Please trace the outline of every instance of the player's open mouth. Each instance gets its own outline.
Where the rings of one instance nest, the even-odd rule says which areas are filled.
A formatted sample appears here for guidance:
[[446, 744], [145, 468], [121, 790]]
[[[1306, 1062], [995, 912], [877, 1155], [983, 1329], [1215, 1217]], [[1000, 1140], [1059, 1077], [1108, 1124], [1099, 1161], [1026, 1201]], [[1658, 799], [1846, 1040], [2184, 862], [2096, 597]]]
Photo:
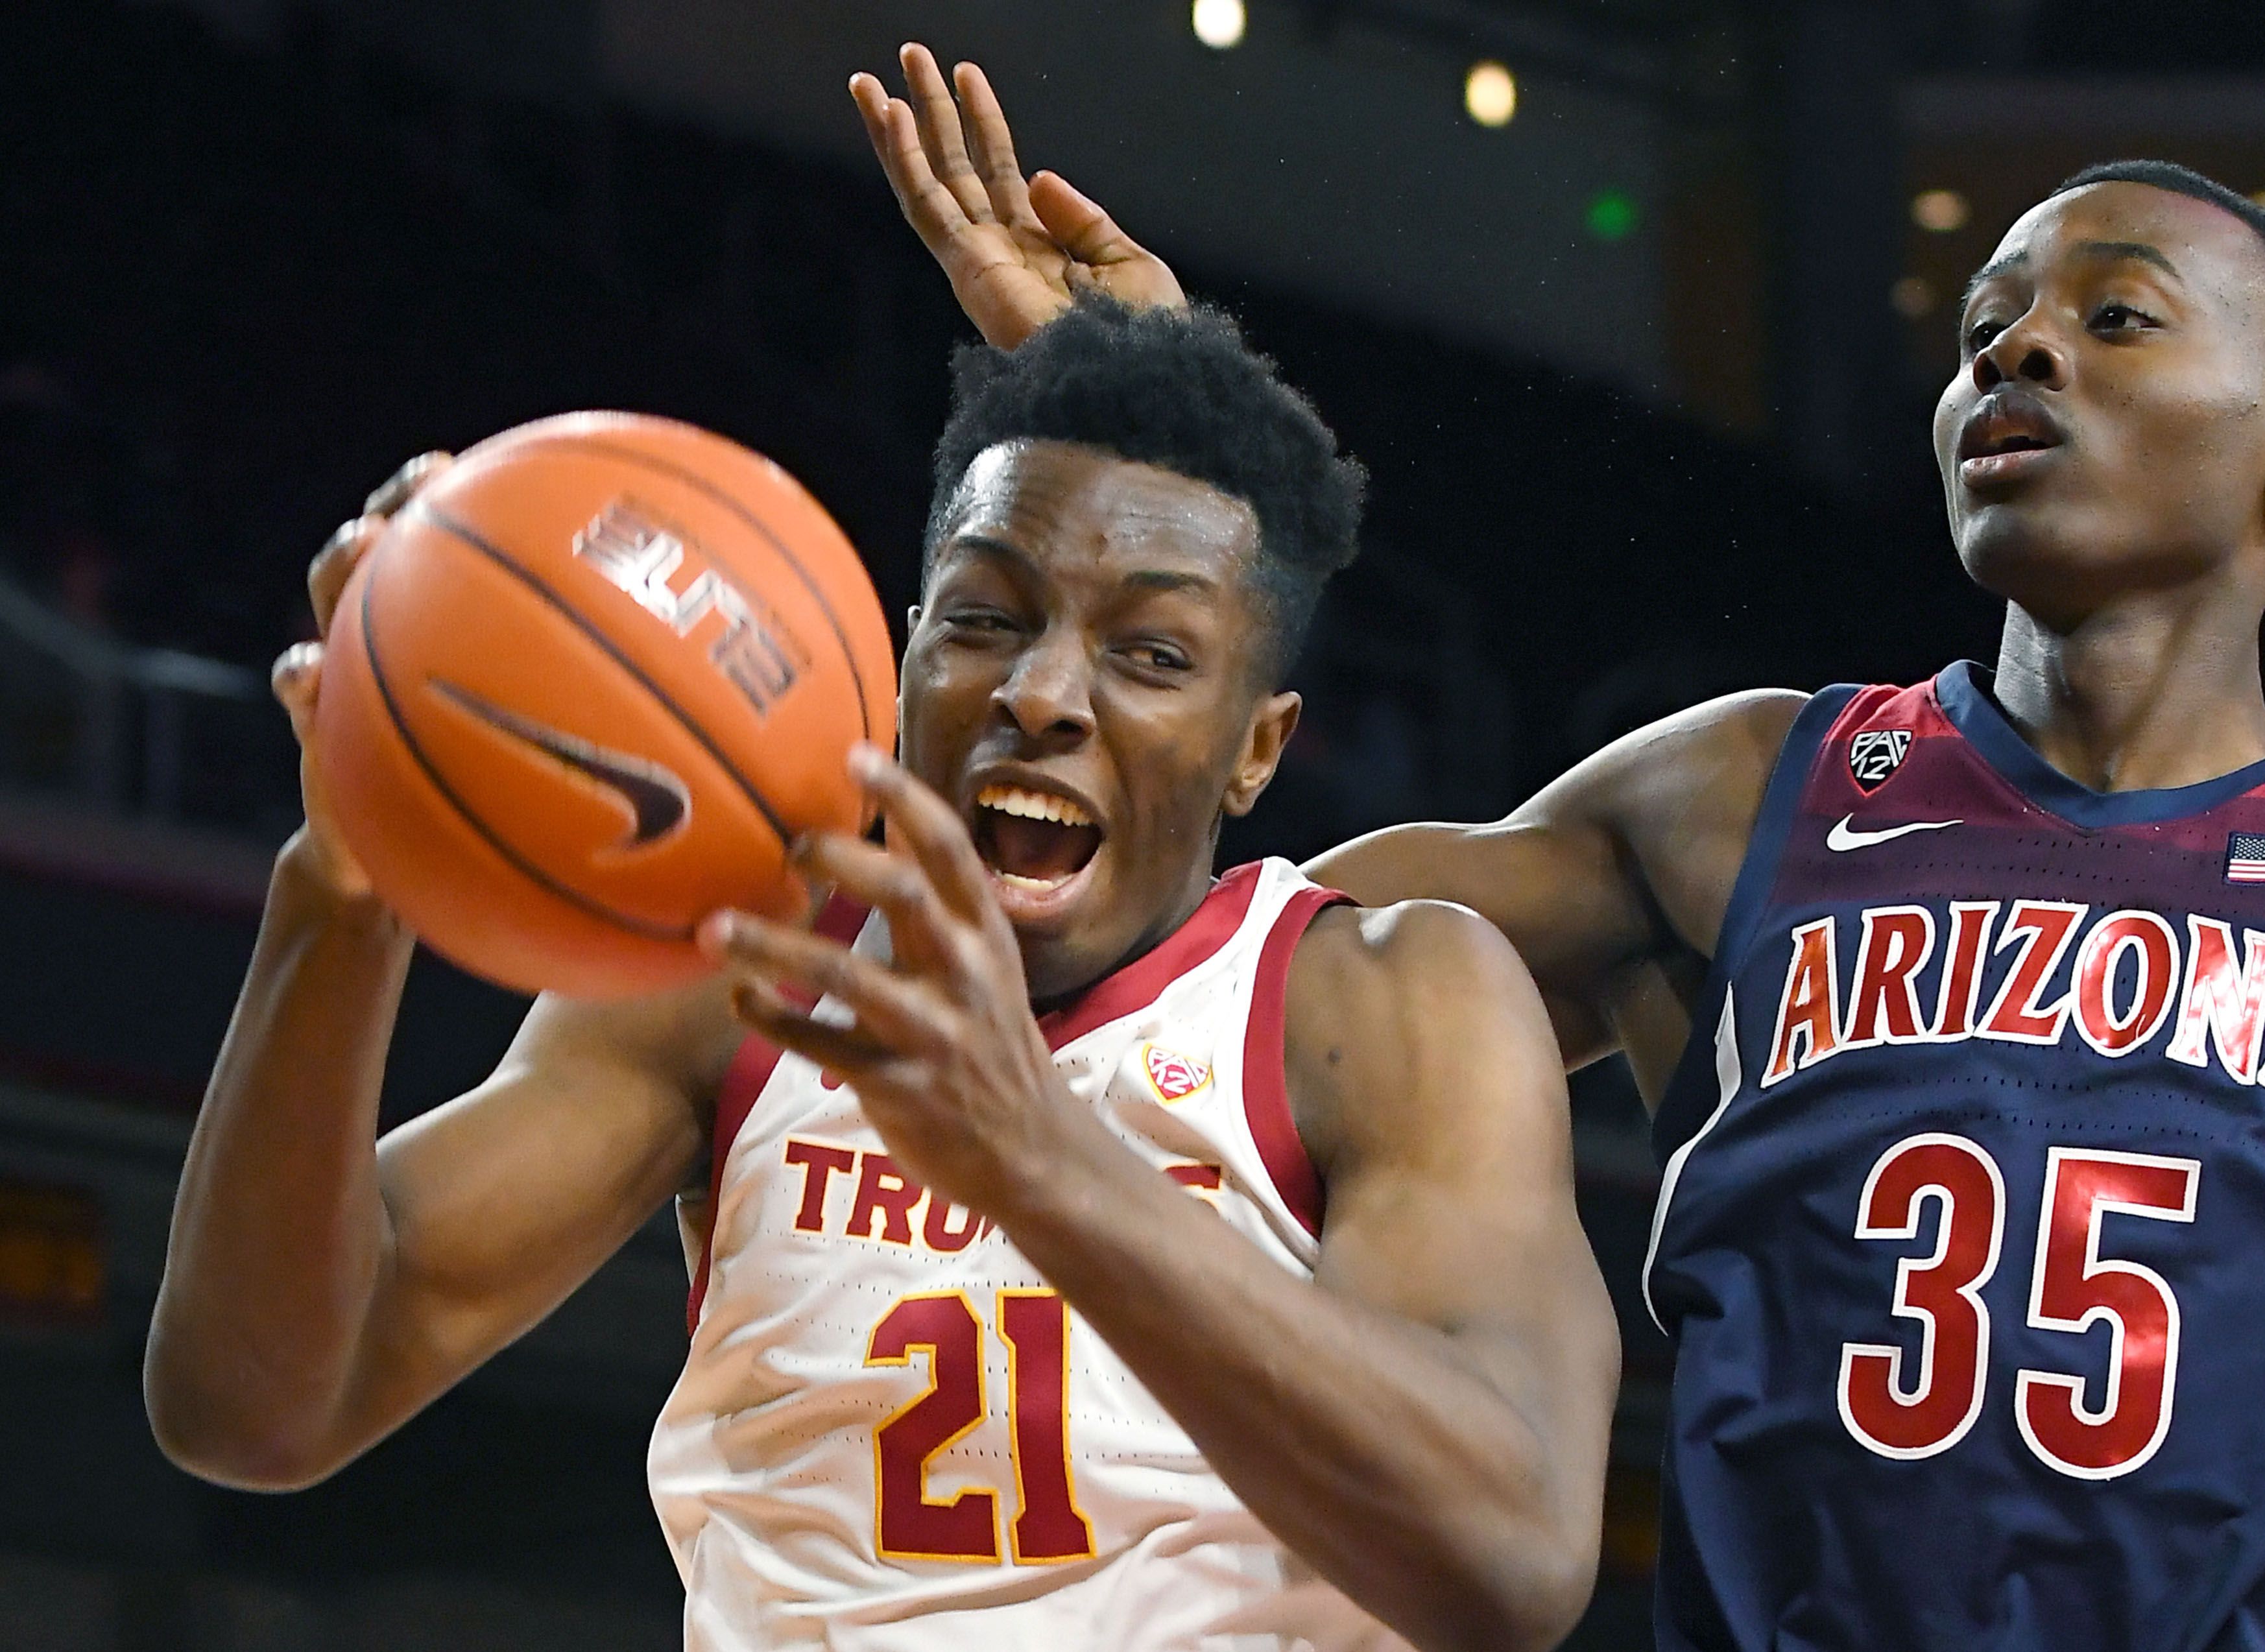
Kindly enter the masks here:
[[1979, 403], [1963, 427], [1956, 452], [1960, 480], [1970, 489], [2017, 480], [2041, 466], [2065, 440], [2057, 419], [2030, 397], [2003, 389]]
[[1058, 792], [993, 782], [978, 790], [971, 826], [975, 845], [1011, 918], [1021, 914], [1017, 909], [1051, 907], [1090, 866], [1105, 835], [1084, 805]]

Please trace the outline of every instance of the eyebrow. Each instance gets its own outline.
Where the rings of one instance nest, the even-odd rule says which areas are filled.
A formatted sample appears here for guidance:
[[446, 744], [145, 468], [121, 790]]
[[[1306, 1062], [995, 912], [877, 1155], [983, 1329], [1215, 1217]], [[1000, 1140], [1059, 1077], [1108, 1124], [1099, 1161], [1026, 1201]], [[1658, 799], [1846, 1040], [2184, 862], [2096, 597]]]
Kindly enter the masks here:
[[[2098, 263], [2135, 260], [2148, 263], [2182, 282], [2184, 278], [2166, 254], [2152, 244], [2132, 241], [2092, 240], [2078, 244], [2071, 252]], [[2020, 251], [1985, 266], [1971, 278], [1963, 294], [1960, 307], [1963, 312], [1982, 284], [2028, 265], [2030, 260], [2027, 251]]]
[[[1191, 571], [1156, 569], [1140, 569], [1125, 575], [1124, 583], [1130, 587], [1166, 593], [1190, 590], [1204, 594], [1219, 590], [1218, 582], [1206, 575]], [[945, 542], [944, 549], [970, 551], [1012, 563], [1035, 576], [1038, 564], [1027, 551], [1009, 542], [979, 533], [957, 534]]]
[[951, 536], [946, 542], [944, 549], [970, 550], [1011, 562], [1028, 571], [1036, 571], [1036, 564], [1027, 552], [1012, 543], [978, 533], [962, 533]]
[[2077, 253], [2099, 261], [2138, 260], [2152, 265], [2175, 279], [2183, 280], [2176, 267], [2164, 253], [2152, 244], [2130, 241], [2087, 241], [2078, 245], [2074, 250]]
[[1987, 265], [1975, 273], [1970, 279], [1962, 295], [1960, 307], [1962, 313], [1971, 302], [1973, 295], [1985, 283], [2027, 266], [2030, 261], [2027, 252], [2017, 252]]
[[1162, 570], [1137, 570], [1126, 575], [1125, 584], [1133, 587], [1166, 593], [1188, 590], [1206, 593], [1218, 590], [1218, 583], [1207, 576], [1192, 572]]

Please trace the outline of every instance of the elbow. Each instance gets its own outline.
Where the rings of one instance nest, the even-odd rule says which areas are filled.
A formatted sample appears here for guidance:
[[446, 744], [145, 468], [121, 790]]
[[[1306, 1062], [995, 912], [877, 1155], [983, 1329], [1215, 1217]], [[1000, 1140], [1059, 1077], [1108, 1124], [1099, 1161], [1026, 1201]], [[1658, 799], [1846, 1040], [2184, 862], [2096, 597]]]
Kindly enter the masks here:
[[167, 1459], [184, 1471], [213, 1484], [237, 1490], [278, 1493], [302, 1490], [322, 1481], [343, 1466], [345, 1458], [315, 1449], [274, 1427], [247, 1427], [218, 1419], [206, 1408], [151, 1390], [145, 1394], [146, 1407], [156, 1443]]
[[1516, 1586], [1514, 1620], [1506, 1624], [1504, 1635], [1489, 1644], [1516, 1652], [1550, 1652], [1570, 1636], [1585, 1613], [1593, 1594], [1598, 1570], [1599, 1544], [1594, 1535], [1586, 1541], [1562, 1540], [1547, 1554], [1526, 1556]]
[[233, 1489], [266, 1492], [296, 1491], [317, 1484], [343, 1466], [349, 1455], [331, 1450], [310, 1430], [295, 1428], [273, 1413], [261, 1414], [240, 1395], [232, 1397], [169, 1364], [154, 1337], [142, 1370], [144, 1407], [157, 1446], [171, 1463], [198, 1478]]
[[1518, 1523], [1492, 1532], [1464, 1572], [1460, 1600], [1449, 1608], [1436, 1634], [1415, 1637], [1419, 1644], [1439, 1652], [1551, 1652], [1574, 1633], [1592, 1597], [1598, 1568], [1601, 1532], [1539, 1530], [1530, 1524]]

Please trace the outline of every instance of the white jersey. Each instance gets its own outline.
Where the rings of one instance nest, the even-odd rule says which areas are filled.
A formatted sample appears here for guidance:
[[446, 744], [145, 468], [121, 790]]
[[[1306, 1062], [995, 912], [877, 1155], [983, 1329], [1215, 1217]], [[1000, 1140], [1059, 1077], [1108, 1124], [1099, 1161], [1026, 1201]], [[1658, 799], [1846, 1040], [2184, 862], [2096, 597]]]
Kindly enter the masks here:
[[[1366, 1652], [1404, 1644], [1300, 1563], [1245, 1510], [1176, 1422], [998, 1230], [914, 1183], [893, 1165], [849, 1088], [829, 1087], [812, 1063], [751, 1041], [721, 1098], [710, 1253], [696, 1290], [691, 1350], [650, 1448], [651, 1489], [686, 1586], [688, 1652], [824, 1647], [836, 1652]], [[1042, 1022], [1060, 1073], [1122, 1140], [1286, 1270], [1310, 1277], [1317, 1255], [1320, 1188], [1293, 1127], [1283, 1081], [1282, 1026], [1289, 957], [1312, 914], [1335, 899], [1280, 861], [1231, 871], [1173, 936]], [[861, 950], [886, 949], [878, 917], [859, 934]]]

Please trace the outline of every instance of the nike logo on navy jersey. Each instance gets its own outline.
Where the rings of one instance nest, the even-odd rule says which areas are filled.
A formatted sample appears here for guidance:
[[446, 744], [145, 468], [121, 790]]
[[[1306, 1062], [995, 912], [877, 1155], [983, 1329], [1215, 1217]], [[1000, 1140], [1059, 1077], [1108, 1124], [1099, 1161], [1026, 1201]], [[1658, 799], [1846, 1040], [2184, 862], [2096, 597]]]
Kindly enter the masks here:
[[1852, 828], [1853, 814], [1845, 816], [1832, 826], [1826, 835], [1826, 847], [1833, 852], [1846, 852], [1884, 842], [1913, 833], [1948, 828], [1963, 824], [1961, 820], [1917, 821], [1894, 826], [1870, 830]]

